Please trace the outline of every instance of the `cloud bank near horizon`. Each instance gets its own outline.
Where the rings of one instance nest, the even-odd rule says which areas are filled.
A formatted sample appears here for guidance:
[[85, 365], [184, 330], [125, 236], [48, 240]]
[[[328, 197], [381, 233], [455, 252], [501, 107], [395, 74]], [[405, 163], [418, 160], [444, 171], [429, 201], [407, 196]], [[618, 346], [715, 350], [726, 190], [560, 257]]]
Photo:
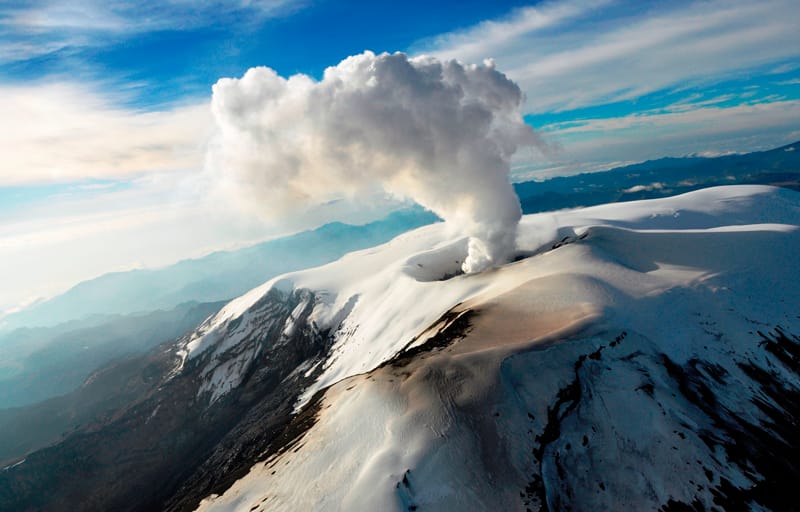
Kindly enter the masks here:
[[521, 216], [519, 201], [509, 181], [511, 156], [522, 146], [546, 147], [538, 136], [523, 120], [519, 111], [524, 97], [518, 86], [488, 63], [467, 66], [455, 60], [441, 61], [432, 57], [409, 57], [401, 53], [375, 55], [366, 51], [327, 69], [319, 82], [303, 74], [284, 78], [267, 67], [252, 68], [240, 79], [222, 79], [213, 87], [212, 110], [218, 129], [218, 137], [209, 150], [208, 164], [232, 192], [265, 217], [290, 215], [341, 197], [355, 198], [381, 192], [412, 200], [434, 212], [470, 239], [464, 271], [470, 273], [507, 260], [514, 250], [517, 224]]

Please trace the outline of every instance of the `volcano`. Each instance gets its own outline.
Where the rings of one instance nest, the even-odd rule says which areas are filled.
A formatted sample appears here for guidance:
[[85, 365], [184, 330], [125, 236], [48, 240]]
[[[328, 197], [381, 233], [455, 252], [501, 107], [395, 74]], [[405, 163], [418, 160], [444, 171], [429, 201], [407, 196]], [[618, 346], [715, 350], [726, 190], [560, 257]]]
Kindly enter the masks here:
[[461, 272], [469, 239], [449, 232], [443, 223], [426, 226], [318, 268], [280, 275], [228, 304], [188, 334], [144, 356], [147, 384], [136, 400], [103, 419], [67, 434], [59, 443], [29, 455], [0, 471], [0, 508], [11, 510], [523, 510], [791, 510], [793, 485], [800, 477], [796, 439], [800, 438], [800, 289], [796, 286], [800, 248], [800, 193], [767, 186], [726, 186], [671, 197], [523, 216], [520, 223], [515, 261], [475, 274]]

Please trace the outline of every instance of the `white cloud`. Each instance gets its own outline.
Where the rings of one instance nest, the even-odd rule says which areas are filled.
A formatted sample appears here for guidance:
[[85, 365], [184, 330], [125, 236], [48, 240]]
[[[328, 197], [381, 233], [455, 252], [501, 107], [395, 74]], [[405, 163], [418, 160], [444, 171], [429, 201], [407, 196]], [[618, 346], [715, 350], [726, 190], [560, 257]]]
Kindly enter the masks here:
[[659, 182], [655, 182], [648, 185], [636, 185], [632, 187], [623, 190], [624, 193], [635, 193], [639, 192], [646, 191], [660, 190], [664, 188], [664, 184]]
[[518, 87], [490, 65], [463, 65], [456, 61], [442, 61], [429, 57], [410, 59], [402, 53], [376, 55], [366, 51], [327, 69], [321, 82], [302, 74], [283, 79], [269, 68], [252, 68], [240, 79], [221, 79], [213, 88], [212, 108], [219, 130], [218, 144], [211, 145], [210, 162], [241, 197], [257, 206], [256, 211], [269, 217], [296, 214], [311, 206], [342, 197], [364, 198], [378, 190], [412, 200], [433, 211], [470, 238], [469, 250], [463, 268], [469, 273], [506, 260], [514, 249], [516, 229], [521, 213], [518, 199], [508, 181], [511, 157], [520, 146], [542, 146], [538, 137], [523, 121], [519, 111], [522, 95]]
[[83, 85], [63, 83], [25, 86], [0, 86], [0, 132], [3, 136], [0, 140], [0, 186], [49, 181], [74, 181], [83, 179], [128, 176], [144, 172], [201, 168], [206, 139], [211, 129], [211, 118], [207, 103], [175, 107], [169, 110], [151, 112], [119, 107], [120, 99], [101, 94]]
[[510, 47], [517, 44], [519, 40], [537, 34], [548, 37], [547, 29], [555, 28], [585, 17], [599, 8], [612, 3], [614, 0], [569, 0], [560, 2], [548, 2], [536, 7], [519, 8], [504, 20], [487, 20], [474, 27], [458, 32], [443, 34], [419, 43], [419, 47], [433, 49], [435, 53], [441, 53], [468, 62], [481, 62], [484, 58], [494, 58], [496, 54], [486, 50]]
[[800, 33], [797, 29], [797, 6], [794, 0], [767, 0], [759, 2], [711, 0], [706, 2], [621, 3], [574, 1], [552, 2], [519, 10], [508, 20], [481, 24], [473, 28], [428, 41], [420, 50], [442, 57], [453, 57], [472, 62], [491, 57], [527, 94], [527, 111], [536, 113], [569, 110], [588, 106], [635, 98], [654, 91], [729, 78], [753, 69], [800, 57]]

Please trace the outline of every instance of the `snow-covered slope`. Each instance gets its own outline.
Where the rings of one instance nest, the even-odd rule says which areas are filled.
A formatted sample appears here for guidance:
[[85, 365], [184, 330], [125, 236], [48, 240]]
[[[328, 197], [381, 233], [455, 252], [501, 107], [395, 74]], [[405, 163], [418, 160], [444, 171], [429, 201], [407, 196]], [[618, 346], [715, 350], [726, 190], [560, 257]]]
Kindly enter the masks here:
[[[296, 400], [296, 409], [315, 412], [315, 423], [292, 444], [258, 465], [221, 496], [208, 497], [201, 510], [461, 510], [658, 509], [690, 504], [699, 510], [732, 501], [765, 507], [763, 454], [792, 444], [777, 432], [778, 445], [758, 433], [783, 428], [778, 419], [799, 388], [796, 370], [785, 364], [800, 331], [797, 255], [800, 251], [800, 196], [792, 191], [762, 186], [717, 187], [670, 198], [526, 216], [520, 227], [518, 261], [475, 275], [458, 275], [467, 246], [442, 223], [418, 229], [377, 248], [356, 252], [324, 267], [280, 276], [234, 301], [180, 343], [174, 376], [197, 364], [203, 365], [199, 396], [212, 404], [241, 383], [260, 349], [259, 332], [281, 330], [276, 343], [289, 340], [296, 329], [310, 330], [330, 338], [331, 347], [326, 358], [307, 362], [296, 370], [315, 379]], [[294, 297], [292, 314], [270, 315], [280, 297]]]

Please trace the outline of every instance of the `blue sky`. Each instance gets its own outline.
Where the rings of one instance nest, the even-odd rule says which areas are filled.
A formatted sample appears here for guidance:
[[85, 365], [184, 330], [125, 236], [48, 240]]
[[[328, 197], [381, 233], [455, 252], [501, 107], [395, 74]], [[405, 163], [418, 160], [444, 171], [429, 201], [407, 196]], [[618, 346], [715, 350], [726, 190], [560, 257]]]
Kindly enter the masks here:
[[[9, 45], [25, 41], [32, 43], [39, 38], [53, 45], [50, 51], [31, 51], [21, 59], [7, 59], [0, 67], [1, 72], [10, 79], [22, 82], [39, 79], [44, 75], [72, 74], [77, 70], [85, 79], [107, 81], [117, 86], [135, 86], [134, 104], [147, 108], [208, 95], [212, 84], [224, 76], [241, 76], [249, 67], [267, 65], [285, 76], [301, 72], [319, 78], [326, 67], [367, 49], [377, 52], [406, 50], [421, 39], [471, 26], [484, 20], [504, 15], [525, 2], [489, 2], [470, 0], [456, 3], [419, 1], [399, 2], [376, 1], [252, 2], [213, 2], [165, 2], [174, 6], [161, 13], [155, 9], [124, 2], [77, 1], [62, 3], [63, 9], [52, 8], [60, 2], [40, 2], [37, 7], [26, 6], [18, 10], [32, 17], [39, 16], [40, 24], [60, 24], [42, 33], [38, 27], [19, 26], [14, 7], [7, 6], [2, 41]], [[78, 27], [87, 10], [97, 13], [94, 29]], [[159, 23], [150, 18], [159, 15], [164, 17]]]
[[474, 63], [490, 57], [525, 92], [524, 117], [552, 145], [553, 153], [521, 151], [514, 163], [517, 180], [589, 171], [652, 158], [693, 154], [709, 155], [767, 149], [800, 139], [800, 16], [794, 0], [635, 2], [604, 0], [558, 0], [550, 2], [386, 2], [169, 0], [152, 4], [122, 0], [59, 0], [12, 2], [0, 0], [0, 241], [1, 310], [62, 290], [77, 281], [112, 270], [158, 265], [321, 223], [326, 215], [348, 220], [364, 220], [382, 213], [369, 206], [327, 212], [269, 226], [237, 215], [208, 191], [214, 186], [203, 172], [204, 152], [214, 128], [208, 110], [211, 86], [221, 77], [237, 77], [253, 66], [269, 66], [285, 77], [300, 72], [318, 79], [326, 67], [365, 50], [430, 54]]

